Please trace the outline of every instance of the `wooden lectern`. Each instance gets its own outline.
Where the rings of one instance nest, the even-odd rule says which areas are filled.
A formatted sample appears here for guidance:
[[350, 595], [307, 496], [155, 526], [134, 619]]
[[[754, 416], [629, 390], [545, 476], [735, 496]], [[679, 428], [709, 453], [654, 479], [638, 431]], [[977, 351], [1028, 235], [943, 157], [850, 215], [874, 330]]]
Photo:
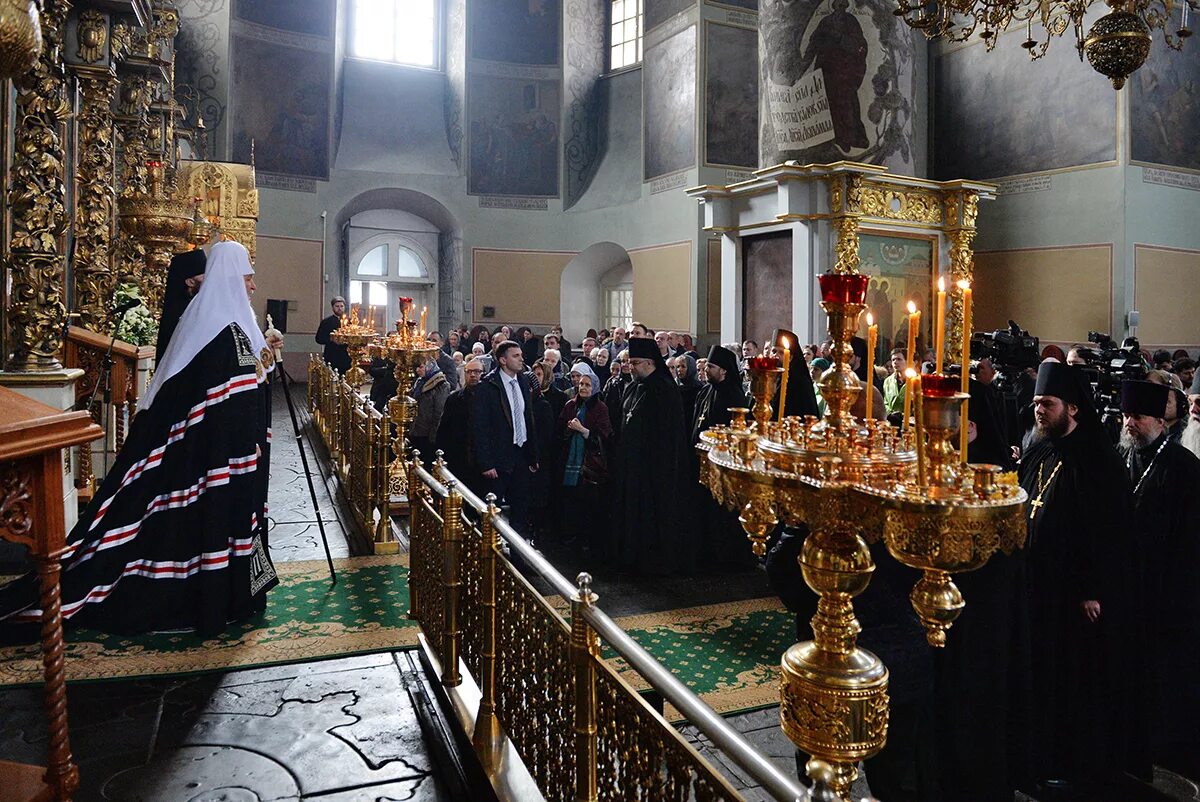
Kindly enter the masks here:
[[35, 563], [39, 581], [42, 615], [41, 636], [45, 683], [44, 690], [49, 729], [48, 767], [44, 768], [0, 761], [0, 784], [5, 799], [14, 802], [69, 802], [78, 786], [78, 770], [71, 753], [68, 732], [63, 626], [60, 590], [60, 560], [65, 548], [64, 485], [65, 475], [63, 449], [90, 442], [104, 434], [85, 411], [63, 412], [0, 386], [0, 538], [27, 546]]

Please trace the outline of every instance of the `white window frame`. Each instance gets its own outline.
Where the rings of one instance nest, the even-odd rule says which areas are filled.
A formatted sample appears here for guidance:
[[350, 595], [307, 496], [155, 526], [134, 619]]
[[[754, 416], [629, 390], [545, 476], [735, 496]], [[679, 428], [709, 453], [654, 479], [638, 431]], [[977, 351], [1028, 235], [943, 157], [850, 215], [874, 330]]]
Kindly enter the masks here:
[[[609, 73], [640, 67], [643, 61], [644, 23], [644, 10], [645, 0], [610, 0], [607, 9], [608, 24], [607, 29], [607, 60]], [[631, 61], [625, 61], [623, 55], [620, 65], [615, 62], [613, 50], [618, 46], [623, 47], [632, 41], [636, 46], [636, 58]], [[631, 20], [636, 21], [636, 34], [633, 39], [625, 38], [623, 31], [619, 42], [614, 40], [614, 27]], [[614, 19], [616, 2], [622, 2], [623, 15], [620, 20]], [[630, 2], [636, 10], [633, 15], [628, 14]]]
[[[358, 12], [358, 0], [351, 0], [347, 11], [349, 18], [349, 30], [348, 45], [349, 57], [360, 60], [389, 64], [420, 70], [439, 71], [443, 70], [445, 48], [444, 35], [445, 27], [444, 22], [445, 10], [443, 0], [434, 0], [433, 23], [433, 58], [431, 64], [418, 64], [394, 59], [384, 59], [359, 55], [354, 52], [355, 31], [359, 23]], [[403, 13], [403, 4], [406, 0], [391, 0], [397, 26], [403, 24], [407, 18]]]
[[[614, 285], [602, 287], [603, 308], [600, 316], [603, 322], [603, 327], [611, 331], [618, 327], [628, 330], [631, 326], [633, 319], [632, 307], [633, 301], [633, 288], [631, 284]], [[617, 305], [614, 310], [614, 301], [619, 297]]]

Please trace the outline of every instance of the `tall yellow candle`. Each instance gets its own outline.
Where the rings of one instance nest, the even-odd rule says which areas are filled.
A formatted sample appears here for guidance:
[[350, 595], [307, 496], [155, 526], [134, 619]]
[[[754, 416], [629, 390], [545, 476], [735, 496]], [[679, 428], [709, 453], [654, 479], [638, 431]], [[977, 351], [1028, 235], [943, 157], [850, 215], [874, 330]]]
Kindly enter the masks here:
[[923, 405], [923, 399], [920, 375], [913, 377], [912, 391], [914, 392], [917, 406], [916, 411], [916, 442], [918, 477], [918, 483], [920, 487], [926, 487], [926, 468]]
[[[963, 313], [962, 325], [961, 392], [969, 393], [970, 346], [972, 330], [972, 290], [968, 281], [963, 280], [956, 283], [962, 293]], [[967, 464], [968, 438], [968, 423], [969, 399], [963, 402], [962, 413], [960, 425], [960, 459], [963, 464]]]
[[869, 422], [872, 418], [873, 400], [873, 385], [875, 361], [878, 333], [878, 326], [874, 322], [872, 313], [868, 312], [866, 318], [868, 327], [867, 348], [867, 362], [866, 403], [864, 420]]
[[783, 353], [782, 359], [783, 363], [782, 385], [780, 391], [779, 402], [779, 406], [777, 418], [781, 423], [784, 419], [785, 413], [787, 392], [791, 358], [789, 338], [784, 337], [782, 341]]
[[904, 372], [904, 420], [900, 420], [900, 433], [908, 433], [908, 421], [912, 414], [912, 378], [917, 372], [907, 366]]
[[907, 304], [908, 314], [908, 338], [907, 345], [906, 360], [909, 366], [915, 366], [919, 364], [915, 354], [916, 342], [920, 319], [920, 314], [914, 302], [910, 300]]
[[427, 312], [427, 306], [423, 306], [420, 317], [420, 334], [423, 339], [427, 332], [426, 326]]
[[945, 309], [945, 301], [946, 295], [944, 278], [939, 276], [937, 296], [935, 342], [935, 356], [936, 364], [935, 373], [939, 375], [943, 373]]

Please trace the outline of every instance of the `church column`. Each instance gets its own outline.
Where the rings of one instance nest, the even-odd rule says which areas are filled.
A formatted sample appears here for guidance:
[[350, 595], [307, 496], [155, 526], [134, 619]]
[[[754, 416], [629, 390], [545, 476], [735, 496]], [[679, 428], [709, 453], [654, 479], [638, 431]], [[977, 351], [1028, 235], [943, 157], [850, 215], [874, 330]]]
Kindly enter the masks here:
[[[122, 78], [117, 107], [117, 128], [120, 145], [120, 198], [122, 203], [132, 198], [146, 195], [149, 190], [149, 176], [147, 164], [151, 144], [155, 133], [147, 117], [155, 83], [137, 72]], [[145, 299], [146, 247], [123, 225], [119, 225], [114, 260], [117, 281], [134, 280]]]
[[842, 174], [830, 177], [830, 201], [832, 221], [836, 235], [834, 272], [841, 274], [858, 272], [859, 262], [859, 241], [858, 230], [862, 212], [862, 176], [857, 174]]
[[961, 354], [963, 315], [963, 291], [957, 287], [957, 281], [973, 282], [973, 241], [976, 235], [976, 222], [978, 211], [978, 193], [963, 189], [946, 196], [946, 210], [947, 236], [950, 241], [950, 282], [952, 286], [947, 288], [951, 306], [947, 311], [944, 357], [947, 365], [959, 359]]
[[111, 325], [111, 309], [115, 280], [110, 259], [111, 237], [115, 219], [116, 204], [112, 186], [114, 171], [115, 137], [111, 105], [118, 82], [112, 67], [90, 67], [77, 70], [82, 99], [78, 122], [78, 164], [74, 271], [75, 306], [80, 315], [80, 325], [97, 332], [108, 333]]
[[5, 368], [18, 372], [59, 370], [66, 309], [63, 299], [64, 260], [59, 250], [59, 239], [67, 226], [66, 193], [63, 177], [64, 145], [59, 132], [70, 111], [66, 96], [66, 71], [61, 59], [64, 26], [70, 5], [66, 0], [44, 0], [39, 14], [44, 46], [34, 67], [15, 80], [16, 96], [12, 176], [8, 197], [12, 226], [9, 272], [11, 280], [11, 304], [8, 313], [11, 351]]

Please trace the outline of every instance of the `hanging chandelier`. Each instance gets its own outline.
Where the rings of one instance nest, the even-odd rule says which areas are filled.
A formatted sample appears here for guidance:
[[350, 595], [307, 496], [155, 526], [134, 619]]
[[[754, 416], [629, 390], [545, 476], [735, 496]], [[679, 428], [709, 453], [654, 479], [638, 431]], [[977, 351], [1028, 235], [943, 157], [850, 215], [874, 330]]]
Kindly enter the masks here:
[[929, 38], [941, 38], [956, 42], [968, 41], [977, 31], [989, 52], [995, 46], [1000, 34], [1011, 28], [1027, 27], [1027, 38], [1020, 44], [1035, 61], [1045, 54], [1052, 40], [1072, 29], [1081, 61], [1086, 57], [1094, 69], [1110, 78], [1115, 89], [1121, 89], [1129, 75], [1143, 65], [1149, 53], [1153, 31], [1160, 30], [1167, 47], [1180, 51], [1185, 40], [1193, 34], [1189, 27], [1189, 12], [1200, 11], [1200, 0], [1104, 0], [1112, 11], [1097, 19], [1085, 33], [1083, 16], [1094, 0], [897, 0], [896, 13], [911, 27], [921, 31]]

